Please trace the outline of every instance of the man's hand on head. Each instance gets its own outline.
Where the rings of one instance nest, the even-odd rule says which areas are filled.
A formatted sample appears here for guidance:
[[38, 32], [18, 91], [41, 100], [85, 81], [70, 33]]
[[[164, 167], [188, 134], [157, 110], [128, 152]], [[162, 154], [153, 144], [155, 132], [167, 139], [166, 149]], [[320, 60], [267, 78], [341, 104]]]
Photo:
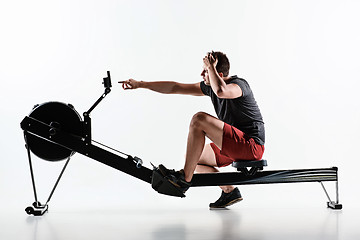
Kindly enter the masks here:
[[212, 52], [214, 51], [210, 52], [203, 58], [204, 66], [205, 69], [209, 69], [211, 67], [215, 68], [217, 64], [218, 60], [214, 57], [214, 52]]

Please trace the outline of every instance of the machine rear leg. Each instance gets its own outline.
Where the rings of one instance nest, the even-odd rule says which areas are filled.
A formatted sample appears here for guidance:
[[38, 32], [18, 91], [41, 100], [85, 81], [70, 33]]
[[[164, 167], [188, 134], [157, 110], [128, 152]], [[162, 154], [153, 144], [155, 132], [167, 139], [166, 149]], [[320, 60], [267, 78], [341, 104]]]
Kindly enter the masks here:
[[323, 183], [321, 181], [320, 183], [329, 201], [327, 203], [327, 207], [333, 209], [338, 210], [342, 209], [342, 204], [339, 203], [338, 181], [336, 181], [336, 201], [332, 201]]

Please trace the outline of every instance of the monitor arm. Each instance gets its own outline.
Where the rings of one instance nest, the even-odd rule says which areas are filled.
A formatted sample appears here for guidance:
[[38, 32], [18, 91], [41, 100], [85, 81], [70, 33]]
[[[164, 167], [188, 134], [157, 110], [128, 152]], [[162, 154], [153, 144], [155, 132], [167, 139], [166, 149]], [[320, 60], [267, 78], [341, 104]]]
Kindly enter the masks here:
[[90, 114], [101, 101], [105, 98], [108, 93], [110, 93], [112, 85], [111, 84], [111, 80], [110, 71], [107, 71], [107, 77], [103, 78], [103, 84], [105, 88], [105, 91], [100, 97], [91, 107], [88, 111], [83, 113], [84, 119], [84, 130], [85, 142], [88, 144], [92, 143], [91, 142], [91, 121]]

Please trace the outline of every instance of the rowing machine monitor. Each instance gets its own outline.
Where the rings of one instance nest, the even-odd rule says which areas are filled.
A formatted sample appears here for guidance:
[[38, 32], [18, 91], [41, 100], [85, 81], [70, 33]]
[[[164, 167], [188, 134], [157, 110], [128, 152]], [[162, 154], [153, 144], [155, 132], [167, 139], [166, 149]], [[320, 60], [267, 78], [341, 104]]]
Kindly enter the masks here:
[[103, 78], [103, 82], [105, 89], [110, 89], [107, 91], [110, 91], [111, 86], [112, 88], [111, 82], [110, 71], [107, 71], [107, 77], [105, 78]]

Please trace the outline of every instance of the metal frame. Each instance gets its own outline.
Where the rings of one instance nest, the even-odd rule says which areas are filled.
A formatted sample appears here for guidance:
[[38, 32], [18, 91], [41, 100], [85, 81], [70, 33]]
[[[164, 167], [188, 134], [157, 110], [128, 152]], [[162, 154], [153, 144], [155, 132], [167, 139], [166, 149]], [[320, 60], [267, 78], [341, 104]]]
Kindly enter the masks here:
[[[155, 170], [152, 170], [143, 166], [141, 159], [122, 153], [122, 155], [127, 155], [127, 159], [121, 156], [86, 141], [84, 137], [70, 134], [57, 129], [54, 131], [53, 127], [30, 117], [25, 117], [21, 123], [21, 128], [26, 132], [47, 140], [93, 159], [106, 165], [128, 174], [145, 182], [152, 184], [154, 189], [160, 193], [175, 196], [185, 197], [182, 193], [178, 193], [167, 183], [166, 179], [162, 179], [160, 186], [158, 179], [162, 177], [154, 174]], [[338, 167], [331, 168], [307, 169], [283, 170], [262, 171], [259, 169], [252, 169], [246, 173], [244, 171], [234, 172], [194, 174], [192, 181], [192, 187], [228, 185], [240, 185], [281, 183], [320, 182], [329, 200], [328, 207], [335, 209], [341, 209], [343, 205], [339, 204], [338, 181]], [[331, 200], [322, 182], [326, 181], [336, 181], [336, 201]], [[31, 161], [29, 148], [27, 148], [35, 198], [35, 203], [38, 203]], [[55, 185], [57, 185], [69, 161], [69, 157]], [[46, 207], [56, 187], [55, 186], [48, 200], [45, 205], [38, 204], [38, 207]], [[154, 181], [157, 181], [157, 187], [155, 187]], [[103, 144], [97, 143], [98, 144], [104, 146]]]

